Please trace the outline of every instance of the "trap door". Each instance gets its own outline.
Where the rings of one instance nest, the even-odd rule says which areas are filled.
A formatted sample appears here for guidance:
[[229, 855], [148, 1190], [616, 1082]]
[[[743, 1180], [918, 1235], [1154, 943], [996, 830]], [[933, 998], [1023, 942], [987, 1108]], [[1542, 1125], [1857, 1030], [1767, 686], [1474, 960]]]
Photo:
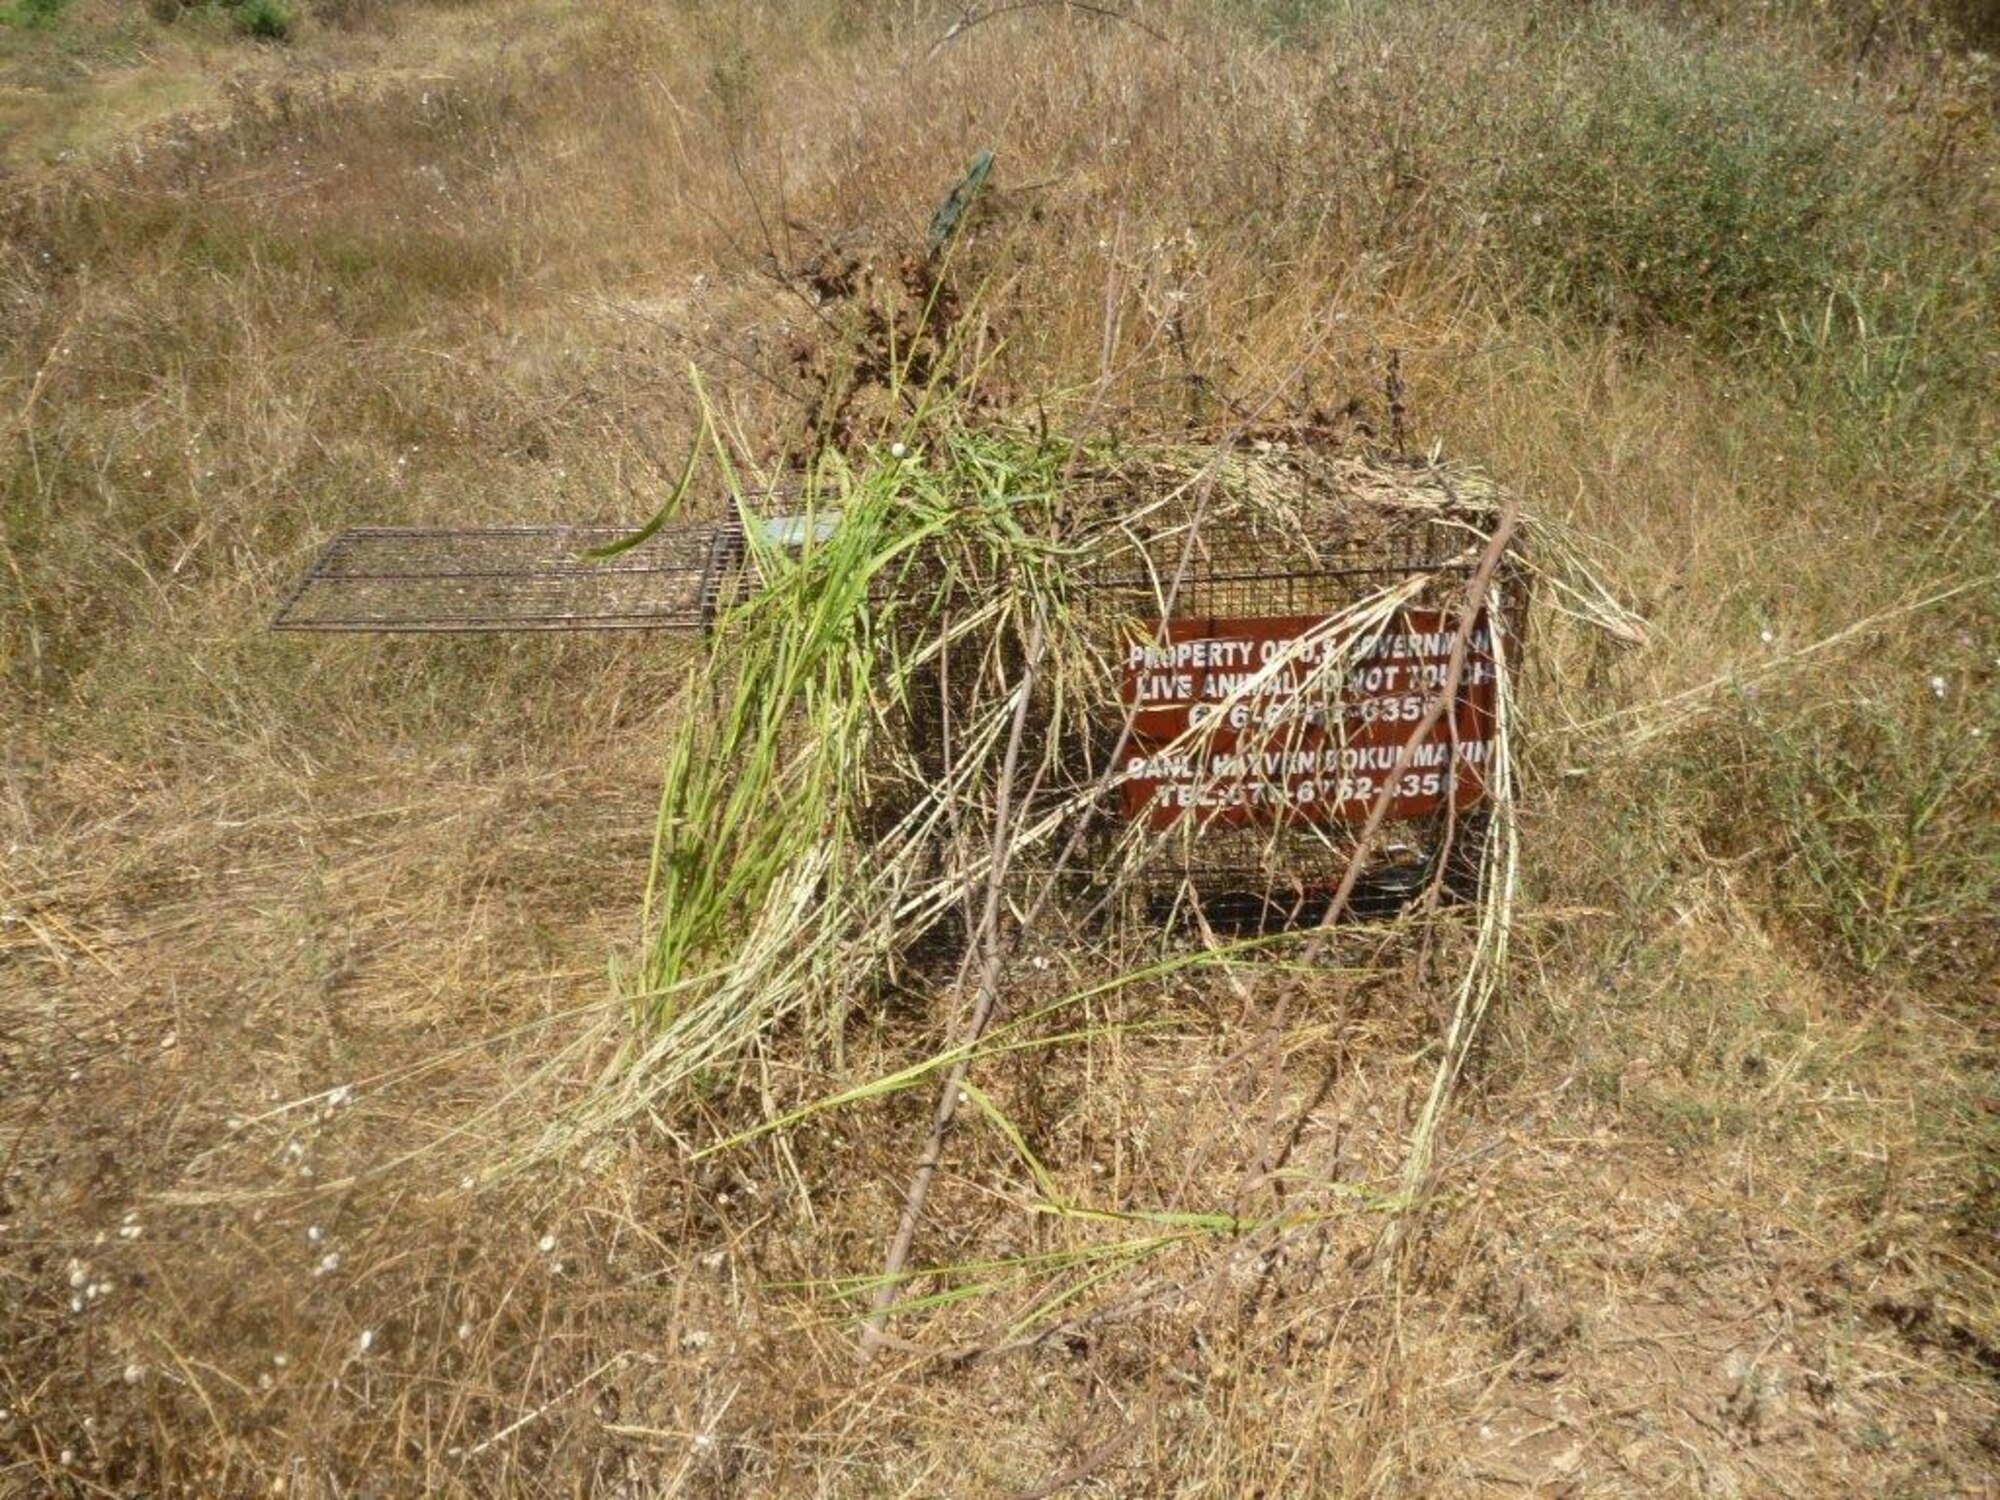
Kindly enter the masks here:
[[340, 533], [317, 557], [272, 621], [272, 629], [286, 631], [423, 633], [651, 629], [708, 630], [740, 584], [746, 547], [741, 520], [733, 510], [728, 520], [664, 526], [613, 557], [588, 555], [633, 534], [626, 527], [552, 524], [467, 528], [355, 528]]

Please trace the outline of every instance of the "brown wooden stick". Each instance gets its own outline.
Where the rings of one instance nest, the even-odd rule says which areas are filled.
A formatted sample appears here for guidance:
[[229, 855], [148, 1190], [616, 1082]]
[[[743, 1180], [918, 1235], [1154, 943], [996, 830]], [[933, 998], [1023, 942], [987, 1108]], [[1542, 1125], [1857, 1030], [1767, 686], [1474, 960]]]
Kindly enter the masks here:
[[[1519, 502], [1510, 496], [1462, 595], [1459, 616], [1444, 683], [1402, 745], [1385, 784], [1375, 798], [1340, 883], [1316, 929], [1322, 938], [1345, 911], [1393, 802], [1396, 788], [1445, 712], [1455, 706], [1477, 617], [1490, 592], [1492, 581], [1520, 520]], [[1302, 985], [1297, 980], [1281, 989], [1257, 1041], [1234, 1055], [1245, 1060], [1260, 1046], [1269, 1048], [1273, 1075], [1271, 1132], [1266, 1141], [1282, 1141], [1274, 1156], [1258, 1164], [1254, 1174], [1265, 1178], [1283, 1169], [1303, 1132], [1305, 1115], [1315, 1106], [1310, 1100], [1283, 1132], [1278, 1129], [1275, 1073], [1281, 1061], [1283, 1032], [1291, 1001]], [[1253, 1177], [1248, 1172], [1238, 1188], [1235, 1210], [1240, 1214]], [[1304, 954], [1304, 964], [1311, 965], [1319, 954], [1320, 938]], [[1456, 764], [1450, 770], [1455, 787]]]
[[986, 897], [976, 938], [982, 957], [974, 1008], [961, 1045], [966, 1051], [949, 1071], [935, 1112], [929, 1137], [907, 1189], [899, 1222], [884, 1263], [883, 1276], [862, 1334], [860, 1357], [865, 1364], [882, 1343], [882, 1330], [900, 1292], [900, 1283], [926, 1199], [941, 1161], [944, 1139], [954, 1119], [971, 1058], [996, 1009], [1005, 951], [999, 928], [1005, 881], [1012, 850], [1014, 812], [1013, 788], [1025, 726], [1045, 644], [1045, 624], [1038, 616], [1031, 629], [1026, 661], [1018, 685], [1019, 697], [1012, 718], [997, 790]]

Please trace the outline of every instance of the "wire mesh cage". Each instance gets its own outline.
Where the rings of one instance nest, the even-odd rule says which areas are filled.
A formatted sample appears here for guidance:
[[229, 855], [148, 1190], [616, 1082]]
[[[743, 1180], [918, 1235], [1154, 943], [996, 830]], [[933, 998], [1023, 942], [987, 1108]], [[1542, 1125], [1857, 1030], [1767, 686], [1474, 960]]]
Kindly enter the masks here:
[[1086, 912], [1138, 913], [1150, 924], [1184, 915], [1235, 930], [1318, 921], [1357, 853], [1358, 834], [1380, 799], [1387, 816], [1348, 908], [1361, 916], [1388, 913], [1428, 888], [1463, 896], [1477, 884], [1485, 826], [1485, 776], [1502, 667], [1525, 619], [1525, 571], [1509, 552], [1495, 578], [1501, 616], [1459, 619], [1464, 586], [1490, 544], [1499, 512], [1491, 490], [1439, 466], [1330, 461], [1307, 455], [1252, 465], [1261, 493], [1185, 494], [1169, 503], [1138, 505], [1128, 480], [1100, 485], [1095, 510], [1119, 535], [1076, 580], [1072, 625], [1100, 643], [1092, 742], [1058, 758], [1081, 772], [1066, 790], [1092, 799], [1075, 892]]
[[615, 559], [595, 560], [588, 554], [623, 537], [623, 528], [554, 525], [481, 528], [359, 528], [339, 535], [317, 558], [273, 620], [273, 629], [294, 631], [431, 632], [695, 628], [712, 616], [723, 571], [719, 529], [712, 525], [666, 528]]
[[[1488, 486], [1455, 469], [1294, 451], [1231, 453], [1199, 461], [1161, 451], [1063, 477], [1059, 492], [1021, 497], [1023, 513], [1062, 562], [1061, 669], [1040, 680], [1029, 821], [1070, 822], [1078, 836], [1028, 848], [1017, 864], [1017, 883], [1062, 874], [1083, 913], [1136, 906], [1150, 923], [1188, 911], [1230, 928], [1316, 919], [1354, 857], [1357, 831], [1380, 799], [1391, 813], [1354, 911], [1386, 910], [1426, 886], [1462, 890], [1477, 872], [1484, 766], [1503, 651], [1489, 620], [1459, 620], [1461, 588], [1490, 543], [1499, 509]], [[355, 529], [332, 540], [279, 610], [273, 628], [292, 631], [723, 630], [783, 559], [804, 556], [843, 525], [839, 499], [772, 489], [733, 498], [720, 520], [652, 526], [635, 535], [591, 525]], [[987, 611], [1007, 580], [924, 555], [870, 595], [903, 629], [951, 631], [951, 619]], [[887, 775], [878, 824], [939, 783], [963, 689], [940, 670], [919, 675], [902, 714], [901, 778]], [[1522, 570], [1506, 564], [1497, 591], [1519, 636]], [[924, 610], [894, 611], [898, 588], [926, 598]], [[1417, 728], [1447, 685], [1455, 699]]]
[[[795, 492], [770, 490], [731, 499], [721, 519], [654, 525], [635, 533], [629, 527], [580, 524], [537, 524], [472, 527], [358, 527], [339, 533], [316, 557], [276, 613], [271, 628], [282, 631], [423, 633], [612, 630], [710, 630], [755, 581], [744, 521], [794, 500]], [[757, 521], [781, 542], [788, 537], [786, 517]]]

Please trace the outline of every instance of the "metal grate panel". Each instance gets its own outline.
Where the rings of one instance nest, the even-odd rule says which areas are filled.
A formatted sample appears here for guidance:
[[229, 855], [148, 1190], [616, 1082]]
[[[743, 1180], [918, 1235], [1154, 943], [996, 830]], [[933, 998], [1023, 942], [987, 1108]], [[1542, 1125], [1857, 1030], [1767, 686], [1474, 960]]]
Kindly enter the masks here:
[[[1169, 526], [1131, 536], [1131, 545], [1077, 579], [1078, 619], [1101, 643], [1150, 635], [1166, 620], [1251, 620], [1334, 614], [1412, 576], [1428, 580], [1406, 608], [1450, 613], [1490, 537], [1491, 512], [1465, 507], [1353, 501], [1337, 492], [1293, 519], [1235, 514], [1204, 528], [1189, 550], [1185, 530]], [[1355, 826], [1284, 821], [1277, 826], [1181, 826], [1137, 841], [1113, 799], [1101, 806], [1092, 825], [1082, 877], [1090, 901], [1113, 887], [1144, 892], [1147, 918], [1156, 921], [1192, 900], [1216, 929], [1248, 930], [1317, 922], [1355, 851]], [[1444, 813], [1390, 821], [1348, 910], [1358, 915], [1384, 915], [1440, 877], [1447, 891], [1462, 893], [1474, 885], [1485, 823], [1482, 810], [1467, 808], [1454, 818]], [[1092, 744], [1069, 758], [1101, 774], [1125, 711], [1107, 679]], [[1501, 569], [1510, 582], [1506, 627], [1518, 641], [1523, 601], [1518, 568], [1510, 562]]]
[[646, 541], [615, 557], [598, 561], [583, 555], [631, 533], [625, 526], [531, 525], [483, 528], [360, 528], [341, 533], [326, 547], [273, 620], [273, 629], [296, 631], [446, 632], [607, 629], [702, 629], [712, 622], [724, 589], [742, 561], [742, 534], [729, 522], [664, 527]]
[[1183, 539], [1174, 535], [1137, 541], [1111, 565], [1087, 573], [1077, 581], [1095, 605], [1142, 619], [1159, 620], [1170, 598], [1174, 616], [1255, 616], [1337, 612], [1376, 590], [1416, 573], [1434, 574], [1442, 584], [1465, 576], [1484, 542], [1459, 525], [1416, 517], [1361, 544], [1346, 536], [1284, 533], [1272, 528], [1219, 527], [1201, 539], [1182, 569]]

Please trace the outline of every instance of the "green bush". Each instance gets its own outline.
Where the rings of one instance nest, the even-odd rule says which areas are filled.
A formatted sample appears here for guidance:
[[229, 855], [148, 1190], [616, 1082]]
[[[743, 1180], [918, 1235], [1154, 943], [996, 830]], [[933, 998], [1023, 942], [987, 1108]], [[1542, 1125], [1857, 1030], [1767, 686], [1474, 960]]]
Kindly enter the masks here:
[[208, 0], [205, 4], [200, 0], [147, 0], [147, 7], [154, 19], [164, 24], [171, 24], [188, 12], [223, 17], [240, 33], [260, 39], [282, 41], [289, 40], [295, 28], [296, 18], [290, 0]]
[[1873, 218], [1857, 186], [1862, 127], [1848, 107], [1816, 91], [1798, 72], [1773, 60], [1715, 53], [1648, 24], [1627, 20], [1583, 38], [1570, 67], [1558, 69], [1546, 108], [1499, 165], [1494, 187], [1507, 271], [1533, 299], [1607, 322], [1739, 339], [1771, 328], [1780, 312], [1819, 303], [1857, 258], [1854, 246]]
[[228, 12], [235, 27], [245, 34], [259, 39], [282, 41], [289, 39], [295, 26], [295, 17], [288, 0], [223, 0], [223, 8]]
[[0, 18], [17, 27], [38, 28], [52, 24], [67, 4], [69, 0], [16, 0], [12, 6], [0, 11]]

